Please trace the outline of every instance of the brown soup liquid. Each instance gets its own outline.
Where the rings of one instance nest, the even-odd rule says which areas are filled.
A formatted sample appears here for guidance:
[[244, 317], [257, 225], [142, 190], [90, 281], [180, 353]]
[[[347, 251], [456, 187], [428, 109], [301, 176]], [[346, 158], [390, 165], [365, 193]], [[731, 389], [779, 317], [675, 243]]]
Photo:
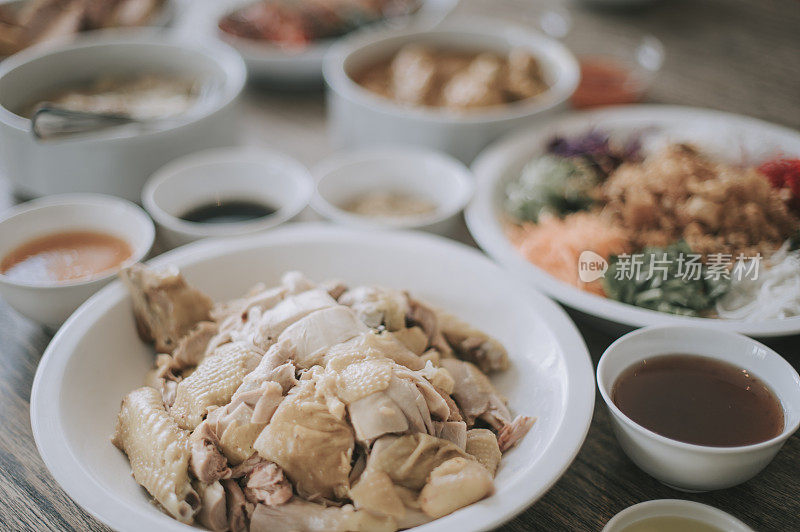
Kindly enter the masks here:
[[640, 425], [665, 437], [692, 444], [723, 447], [747, 445], [769, 440], [781, 433], [784, 426], [783, 410], [780, 402], [769, 388], [749, 371], [714, 359], [693, 355], [674, 354], [654, 357], [631, 366], [622, 373], [615, 383], [612, 392], [612, 401], [625, 415]]
[[0, 272], [15, 281], [30, 282], [42, 282], [65, 281], [90, 277], [118, 266], [131, 256], [132, 251], [128, 243], [117, 237], [103, 233], [87, 231], [74, 231], [50, 234], [29, 241], [13, 250], [0, 261]]

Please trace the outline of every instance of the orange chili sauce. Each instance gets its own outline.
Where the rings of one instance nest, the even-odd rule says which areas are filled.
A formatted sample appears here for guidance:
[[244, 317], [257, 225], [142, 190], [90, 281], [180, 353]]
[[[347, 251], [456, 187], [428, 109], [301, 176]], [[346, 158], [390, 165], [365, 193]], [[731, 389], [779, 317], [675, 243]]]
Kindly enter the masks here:
[[112, 269], [120, 265], [132, 255], [131, 247], [127, 242], [113, 235], [89, 231], [72, 231], [51, 234], [33, 239], [19, 246], [6, 255], [0, 262], [0, 272], [15, 281], [30, 282], [49, 282], [66, 281], [87, 278]]

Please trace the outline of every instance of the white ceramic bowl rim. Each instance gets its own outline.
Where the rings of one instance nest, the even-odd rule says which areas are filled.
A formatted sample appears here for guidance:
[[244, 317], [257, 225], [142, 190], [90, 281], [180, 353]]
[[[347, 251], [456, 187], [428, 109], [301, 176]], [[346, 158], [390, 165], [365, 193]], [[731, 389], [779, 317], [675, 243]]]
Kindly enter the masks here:
[[[204, 150], [174, 160], [157, 171], [147, 180], [142, 193], [142, 202], [149, 214], [160, 224], [174, 231], [195, 237], [199, 237], [240, 235], [274, 227], [296, 216], [307, 206], [313, 194], [314, 188], [313, 180], [307, 168], [295, 159], [283, 153], [268, 149], [251, 147], [234, 147]], [[290, 171], [282, 173], [283, 177], [293, 180], [299, 191], [291, 201], [279, 206], [273, 214], [257, 220], [220, 224], [195, 223], [184, 220], [166, 211], [160, 206], [156, 196], [160, 186], [182, 172], [214, 163], [234, 163], [240, 161], [246, 161], [264, 165], [266, 167], [278, 162]]]
[[[198, 42], [178, 38], [160, 29], [154, 28], [114, 28], [83, 32], [67, 44], [56, 46], [46, 42], [23, 50], [0, 63], [0, 78], [15, 70], [44, 57], [55, 55], [68, 54], [73, 51], [96, 48], [100, 49], [108, 45], [134, 46], [141, 45], [157, 45], [178, 48], [195, 53], [214, 63], [224, 74], [224, 81], [221, 87], [215, 89], [208, 101], [178, 117], [161, 127], [149, 130], [115, 134], [111, 136], [88, 135], [84, 138], [109, 142], [117, 141], [124, 142], [133, 137], [145, 137], [170, 132], [207, 117], [232, 103], [244, 87], [247, 76], [246, 68], [243, 60], [236, 50], [222, 42]], [[26, 132], [30, 130], [30, 119], [22, 117], [0, 104], [0, 121], [12, 127]], [[66, 142], [83, 140], [83, 136], [48, 142]]]
[[790, 129], [753, 118], [719, 111], [690, 107], [654, 104], [650, 105], [637, 104], [604, 108], [599, 110], [578, 112], [555, 118], [534, 128], [521, 129], [493, 143], [474, 160], [471, 167], [476, 177], [476, 193], [466, 210], [465, 217], [470, 233], [483, 250], [521, 278], [527, 278], [540, 290], [568, 306], [584, 313], [610, 321], [636, 327], [668, 323], [710, 327], [738, 332], [757, 337], [782, 336], [800, 333], [800, 317], [754, 321], [679, 316], [635, 306], [587, 292], [558, 279], [527, 261], [513, 246], [498, 227], [494, 206], [495, 188], [505, 177], [498, 175], [501, 166], [505, 175], [508, 171], [508, 161], [518, 157], [522, 151], [531, 152], [544, 132], [551, 136], [566, 126], [583, 125], [586, 130], [596, 127], [602, 128], [604, 122], [645, 123], [652, 125], [705, 122], [734, 126], [739, 130], [752, 129], [788, 139], [800, 146], [800, 134]]
[[[687, 517], [715, 526], [722, 525], [730, 532], [751, 531], [752, 529], [735, 517], [715, 507], [696, 502], [678, 499], [658, 499], [639, 503], [624, 509], [611, 518], [605, 526], [602, 532], [620, 532], [625, 529], [618, 530], [614, 528], [619, 522], [634, 519], [628, 526], [641, 520], [636, 518], [636, 514], [642, 514], [641, 519], [664, 516]], [[684, 516], [686, 510], [691, 510], [691, 516]], [[706, 517], [699, 516], [704, 513]], [[733, 531], [728, 527], [734, 527]]]
[[[147, 525], [158, 528], [169, 517], [136, 514], [130, 510], [123, 499], [108, 495], [89, 472], [84, 469], [70, 448], [57, 439], [63, 429], [56, 405], [62, 389], [61, 379], [70, 361], [68, 353], [78, 348], [76, 342], [87, 332], [98, 316], [126, 296], [120, 282], [116, 280], [87, 300], [60, 328], [46, 350], [38, 366], [31, 393], [31, 426], [40, 455], [55, 479], [75, 501], [96, 518], [112, 527], [122, 519], [139, 518], [140, 529]], [[519, 286], [520, 291], [541, 310], [541, 319], [559, 341], [568, 380], [563, 391], [564, 411], [568, 412], [554, 433], [543, 457], [556, 458], [542, 460], [540, 475], [548, 480], [535, 479], [529, 488], [513, 491], [480, 512], [481, 525], [477, 529], [469, 514], [455, 514], [413, 529], [428, 532], [458, 529], [486, 530], [499, 525], [524, 509], [550, 489], [572, 463], [586, 437], [593, 413], [594, 397], [590, 358], [582, 337], [563, 309], [531, 288]], [[265, 234], [233, 239], [206, 240], [193, 243], [159, 256], [148, 263], [154, 266], [196, 264], [227, 254], [269, 244], [300, 245], [305, 241], [323, 239], [327, 242], [348, 242], [373, 238], [373, 232], [341, 228], [329, 224], [307, 223], [284, 227]], [[384, 237], [423, 251], [438, 246], [450, 248], [453, 253], [470, 255], [502, 275], [502, 270], [478, 251], [444, 238], [423, 233], [394, 231]], [[170, 530], [194, 530], [176, 521], [170, 521]]]
[[[412, 29], [356, 34], [333, 45], [325, 56], [323, 64], [323, 75], [329, 86], [347, 99], [365, 105], [378, 112], [392, 115], [409, 116], [420, 120], [439, 123], [470, 124], [515, 119], [540, 112], [559, 104], [568, 98], [577, 87], [580, 75], [577, 61], [571, 52], [560, 42], [532, 29], [506, 21], [468, 17], [458, 17], [446, 21], [433, 30], [423, 31]], [[353, 54], [382, 42], [400, 40], [398, 48], [404, 44], [425, 42], [426, 38], [437, 35], [460, 35], [466, 38], [470, 34], [478, 34], [501, 38], [516, 39], [534, 44], [537, 59], [550, 65], [558, 74], [558, 79], [543, 94], [508, 104], [473, 110], [461, 113], [434, 107], [406, 106], [376, 94], [361, 86], [349, 76], [344, 67], [348, 58]]]
[[[671, 446], [685, 450], [716, 454], [733, 454], [770, 447], [786, 440], [800, 428], [800, 415], [791, 426], [785, 422], [782, 432], [769, 440], [749, 445], [724, 447], [708, 446], [687, 443], [660, 435], [640, 425], [631, 419], [618, 408], [611, 398], [610, 392], [601, 378], [602, 370], [608, 359], [607, 355], [612, 355], [620, 345], [638, 337], [649, 335], [656, 331], [674, 331], [674, 335], [679, 335], [681, 331], [691, 330], [708, 334], [709, 339], [714, 336], [742, 339], [762, 349], [784, 366], [787, 373], [794, 376], [795, 382], [800, 383], [800, 376], [786, 360], [773, 350], [757, 341], [740, 334], [733, 332], [694, 326], [648, 326], [624, 335], [615, 341], [608, 347], [599, 360], [596, 372], [596, 379], [598, 388], [603, 399], [607, 406], [617, 418], [623, 420], [628, 427], [649, 438]], [[770, 387], [781, 403], [785, 404], [785, 398], [780, 396], [780, 392], [774, 388]], [[751, 371], [768, 384], [767, 380], [758, 372], [758, 368], [752, 366]], [[721, 361], [718, 357], [707, 354], [700, 355]], [[653, 357], [670, 353], [668, 352], [654, 352]], [[628, 364], [623, 371], [632, 365]]]
[[[474, 179], [468, 167], [456, 159], [444, 153], [429, 149], [410, 147], [363, 149], [336, 154], [322, 161], [312, 170], [317, 190], [311, 201], [313, 208], [327, 217], [356, 225], [410, 229], [431, 225], [446, 220], [461, 211], [471, 199], [474, 191]], [[364, 163], [398, 158], [419, 159], [432, 159], [451, 168], [450, 176], [458, 182], [455, 198], [447, 209], [437, 208], [432, 214], [421, 216], [380, 219], [380, 220], [348, 212], [329, 201], [319, 191], [319, 184], [328, 179], [331, 173]], [[432, 180], [438, 176], [431, 176]]]
[[[13, 207], [4, 212], [0, 218], [0, 227], [5, 222], [15, 217], [36, 211], [44, 210], [50, 207], [65, 205], [80, 205], [89, 208], [96, 206], [119, 206], [129, 211], [134, 217], [138, 218], [139, 229], [144, 232], [144, 238], [141, 245], [131, 250], [131, 256], [118, 266], [100, 274], [88, 277], [65, 281], [47, 282], [18, 281], [10, 279], [0, 272], [0, 282], [8, 285], [39, 289], [85, 285], [116, 276], [119, 271], [143, 259], [152, 247], [155, 237], [155, 229], [152, 221], [146, 213], [138, 206], [127, 200], [108, 195], [85, 193], [71, 193], [51, 196], [32, 200]], [[97, 231], [102, 232], [102, 228], [96, 228]]]

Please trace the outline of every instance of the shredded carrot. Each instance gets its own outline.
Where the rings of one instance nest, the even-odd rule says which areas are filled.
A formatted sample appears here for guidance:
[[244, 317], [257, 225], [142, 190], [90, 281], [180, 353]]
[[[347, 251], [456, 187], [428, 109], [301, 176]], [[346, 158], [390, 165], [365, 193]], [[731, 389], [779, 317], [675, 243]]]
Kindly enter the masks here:
[[610, 256], [628, 252], [631, 246], [628, 232], [594, 213], [578, 212], [561, 219], [554, 217], [541, 217], [538, 224], [529, 223], [508, 225], [508, 235], [511, 241], [528, 261], [543, 269], [558, 279], [595, 294], [604, 295], [601, 280], [587, 283], [580, 280], [578, 263], [581, 253], [586, 250], [593, 251], [607, 260]]

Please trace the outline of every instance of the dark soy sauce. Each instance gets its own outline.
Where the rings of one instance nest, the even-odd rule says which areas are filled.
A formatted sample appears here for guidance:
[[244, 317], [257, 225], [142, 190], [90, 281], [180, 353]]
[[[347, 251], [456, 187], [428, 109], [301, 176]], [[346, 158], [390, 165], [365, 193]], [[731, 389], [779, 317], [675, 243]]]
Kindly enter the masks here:
[[254, 202], [247, 200], [220, 200], [194, 207], [179, 217], [186, 221], [198, 223], [220, 224], [221, 223], [238, 223], [256, 220], [273, 214], [277, 211], [271, 207], [261, 203]]
[[612, 392], [612, 400], [623, 413], [639, 425], [666, 437], [686, 443], [709, 446], [728, 447], [754, 444], [768, 440], [780, 434], [784, 426], [783, 410], [780, 402], [769, 388], [749, 371], [718, 360], [694, 355], [673, 354], [654, 357], [627, 368], [615, 382]]

